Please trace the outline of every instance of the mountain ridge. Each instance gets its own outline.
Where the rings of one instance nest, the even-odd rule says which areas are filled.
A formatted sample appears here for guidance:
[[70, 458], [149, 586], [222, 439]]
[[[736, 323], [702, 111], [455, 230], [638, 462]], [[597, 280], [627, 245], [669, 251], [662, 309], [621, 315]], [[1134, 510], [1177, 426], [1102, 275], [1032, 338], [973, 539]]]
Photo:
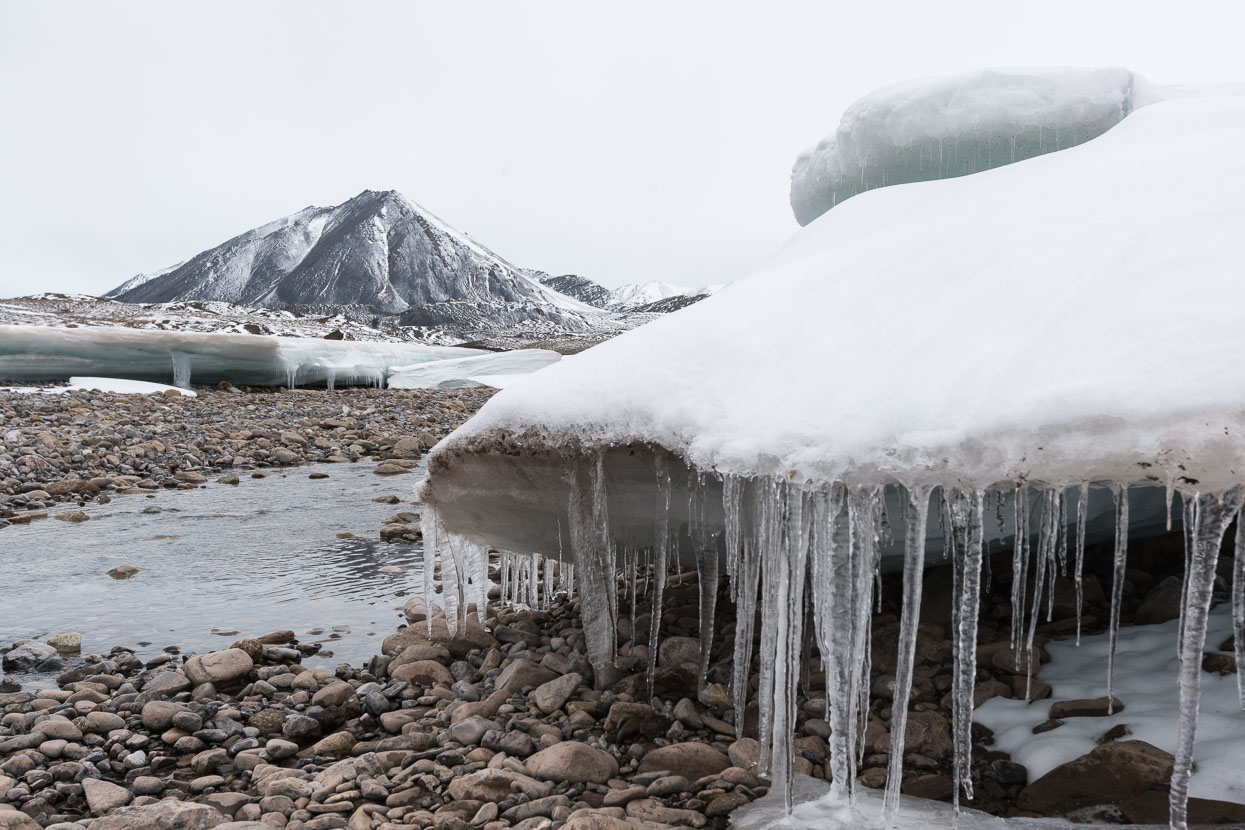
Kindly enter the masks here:
[[536, 321], [572, 330], [592, 327], [589, 318], [600, 310], [547, 288], [527, 269], [520, 268], [396, 191], [365, 191], [338, 206], [311, 206], [238, 235], [179, 264], [155, 273], [133, 277], [103, 296], [125, 302], [224, 301], [246, 306], [296, 310], [348, 309], [413, 319], [407, 325], [505, 325]]

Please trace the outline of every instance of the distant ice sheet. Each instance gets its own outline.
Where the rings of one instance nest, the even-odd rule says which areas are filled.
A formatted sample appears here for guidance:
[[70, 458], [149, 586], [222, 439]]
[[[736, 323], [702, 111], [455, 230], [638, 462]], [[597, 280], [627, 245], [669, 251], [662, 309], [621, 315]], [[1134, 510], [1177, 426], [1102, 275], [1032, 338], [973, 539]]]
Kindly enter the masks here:
[[502, 352], [424, 363], [413, 366], [392, 368], [389, 380], [390, 388], [456, 388], [474, 386], [492, 386], [500, 388], [522, 377], [559, 361], [563, 355], [550, 350], [529, 349]]
[[482, 350], [401, 342], [367, 342], [238, 334], [183, 332], [94, 327], [54, 328], [31, 326], [0, 326], [0, 378], [31, 381], [54, 381], [76, 376], [120, 377], [186, 386], [192, 382], [213, 383], [222, 380], [243, 384], [296, 386], [315, 385], [360, 385], [385, 386], [391, 368], [486, 354]]

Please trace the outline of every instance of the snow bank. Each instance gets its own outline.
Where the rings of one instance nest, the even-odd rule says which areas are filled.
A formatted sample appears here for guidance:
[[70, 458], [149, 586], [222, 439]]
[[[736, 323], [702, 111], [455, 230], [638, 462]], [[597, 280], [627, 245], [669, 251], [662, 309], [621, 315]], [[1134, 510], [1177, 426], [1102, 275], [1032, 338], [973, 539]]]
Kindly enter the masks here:
[[485, 385], [500, 388], [511, 383], [515, 380], [559, 361], [562, 357], [561, 353], [540, 349], [525, 349], [443, 360], [411, 366], [391, 367], [388, 385], [392, 388], [456, 388]]
[[[970, 794], [971, 717], [983, 549], [996, 515], [1006, 516], [1013, 555], [1012, 639], [1018, 653], [1031, 647], [1042, 608], [1026, 608], [1026, 580], [1033, 578], [1035, 598], [1059, 566], [1078, 574], [1093, 525], [1115, 537], [1114, 584], [1122, 586], [1130, 532], [1165, 525], [1169, 497], [1178, 489], [1186, 533], [1188, 570], [1178, 670], [1163, 681], [1178, 689], [1176, 760], [1171, 786], [1172, 825], [1183, 829], [1199, 702], [1200, 659], [1221, 541], [1243, 503], [1245, 384], [1238, 382], [1238, 356], [1245, 352], [1238, 237], [1245, 224], [1245, 99], [1208, 99], [1152, 103], [1091, 142], [972, 175], [884, 188], [852, 199], [808, 225], [762, 270], [694, 306], [552, 366], [497, 396], [431, 453], [424, 487], [427, 591], [440, 556], [450, 618], [461, 622], [471, 601], [484, 609], [488, 547], [570, 560], [583, 602], [586, 649], [600, 678], [616, 655], [616, 571], [633, 580], [637, 561], [664, 576], [673, 556], [696, 563], [701, 586], [701, 680], [706, 679], [719, 575], [726, 573], [739, 612], [732, 664], [736, 719], [744, 717], [753, 647], [752, 620], [760, 619], [760, 768], [785, 806], [793, 802], [794, 686], [805, 636], [805, 589], [811, 585], [812, 631], [826, 672], [831, 734], [828, 767], [839, 803], [855, 788], [857, 720], [867, 702], [874, 579], [889, 549], [904, 574], [885, 823], [895, 822], [923, 571], [931, 538], [952, 562], [952, 734], [956, 798]], [[1239, 539], [1233, 604], [1245, 627], [1245, 539]], [[650, 646], [658, 640], [662, 576], [653, 580]], [[1115, 643], [1121, 599], [1115, 594], [1108, 627]], [[1112, 690], [1112, 645], [1098, 692]]]
[[1245, 135], [1245, 100], [1176, 100], [1149, 107], [1092, 143], [973, 176], [888, 188], [852, 200], [803, 230], [764, 269], [671, 318], [660, 319], [542, 372], [520, 387], [497, 396], [433, 454], [446, 465], [457, 456], [486, 451], [503, 436], [522, 435], [521, 447], [562, 449], [568, 440], [600, 448], [639, 442], [660, 445], [698, 467], [741, 475], [783, 474], [794, 480], [928, 482], [977, 487], [1022, 479], [1061, 483], [1101, 479], [1141, 482], [1181, 478], [1209, 489], [1234, 485], [1245, 462], [1245, 385], [1232, 381], [1245, 340], [1234, 300], [1241, 294], [1238, 233], [1245, 224], [1245, 158], [1237, 151]]
[[117, 376], [187, 386], [190, 382], [211, 383], [221, 380], [247, 384], [292, 386], [318, 384], [368, 385], [383, 386], [391, 367], [486, 354], [480, 350], [406, 343], [346, 341], [239, 334], [183, 332], [94, 327], [54, 328], [31, 326], [0, 326], [0, 378], [35, 381], [62, 380], [74, 375]]
[[793, 168], [790, 201], [797, 220], [805, 225], [851, 196], [877, 187], [967, 175], [1081, 144], [1106, 132], [1136, 109], [1165, 99], [1193, 95], [1241, 94], [1241, 88], [1159, 86], [1124, 68], [1083, 69], [1050, 67], [983, 70], [896, 84], [871, 93], [848, 107], [836, 131], [800, 155]]

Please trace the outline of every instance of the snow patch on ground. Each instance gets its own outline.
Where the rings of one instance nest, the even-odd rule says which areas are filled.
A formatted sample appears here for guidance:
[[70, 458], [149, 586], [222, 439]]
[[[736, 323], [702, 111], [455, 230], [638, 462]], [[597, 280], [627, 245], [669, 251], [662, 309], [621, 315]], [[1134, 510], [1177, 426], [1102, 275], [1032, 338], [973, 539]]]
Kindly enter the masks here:
[[80, 391], [94, 391], [117, 394], [162, 394], [170, 390], [189, 397], [197, 397], [194, 391], [163, 384], [117, 378], [91, 377], [81, 377], [77, 376], [69, 378], [69, 386], [39, 387], [0, 387], [0, 391], [27, 393], [58, 394]]
[[[1105, 695], [1108, 634], [1083, 637], [1079, 648], [1073, 640], [1052, 641], [1046, 645], [1052, 661], [1042, 666], [1039, 677], [1052, 686], [1052, 698], [1031, 702], [993, 697], [976, 710], [974, 720], [995, 732], [994, 748], [1009, 753], [1014, 761], [1027, 766], [1030, 782], [1094, 749], [1100, 736], [1117, 724], [1126, 724], [1132, 732], [1127, 739], [1144, 741], [1175, 754], [1179, 707], [1178, 668], [1178, 619], [1163, 624], [1120, 627], [1114, 678], [1115, 695], [1126, 705], [1124, 710], [1108, 717], [1067, 718], [1062, 727], [1035, 735], [1031, 728], [1048, 719], [1050, 705], [1053, 701], [1097, 698]], [[1242, 715], [1235, 676], [1202, 672], [1194, 771], [1190, 784], [1190, 796], [1245, 803], [1245, 719]], [[1211, 612], [1205, 649], [1212, 653], [1232, 632], [1231, 605], [1225, 603]]]

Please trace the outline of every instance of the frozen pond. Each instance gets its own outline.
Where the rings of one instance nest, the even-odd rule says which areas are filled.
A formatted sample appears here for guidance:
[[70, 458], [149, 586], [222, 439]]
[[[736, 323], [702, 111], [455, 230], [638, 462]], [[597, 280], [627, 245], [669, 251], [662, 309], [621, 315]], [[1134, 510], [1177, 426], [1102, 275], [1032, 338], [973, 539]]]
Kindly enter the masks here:
[[[91, 520], [75, 524], [49, 518], [0, 530], [0, 644], [72, 630], [83, 632], [82, 654], [105, 653], [115, 645], [128, 646], [146, 660], [170, 646], [197, 652], [226, 647], [239, 638], [292, 628], [300, 642], [324, 642], [322, 653], [304, 661], [308, 665], [358, 664], [379, 651], [382, 639], [396, 629], [405, 595], [421, 589], [422, 547], [379, 542], [380, 520], [402, 510], [418, 512], [410, 503], [423, 467], [404, 475], [384, 477], [373, 474], [373, 462], [267, 469], [262, 480], [242, 470], [237, 487], [213, 482], [198, 489], [115, 496], [110, 504], [84, 507]], [[126, 580], [111, 579], [106, 572], [119, 565], [137, 566], [139, 574]], [[379, 504], [373, 499], [392, 494], [400, 504]], [[335, 538], [343, 530], [358, 535], [354, 540]], [[312, 472], [328, 473], [328, 479], [309, 479]]]

